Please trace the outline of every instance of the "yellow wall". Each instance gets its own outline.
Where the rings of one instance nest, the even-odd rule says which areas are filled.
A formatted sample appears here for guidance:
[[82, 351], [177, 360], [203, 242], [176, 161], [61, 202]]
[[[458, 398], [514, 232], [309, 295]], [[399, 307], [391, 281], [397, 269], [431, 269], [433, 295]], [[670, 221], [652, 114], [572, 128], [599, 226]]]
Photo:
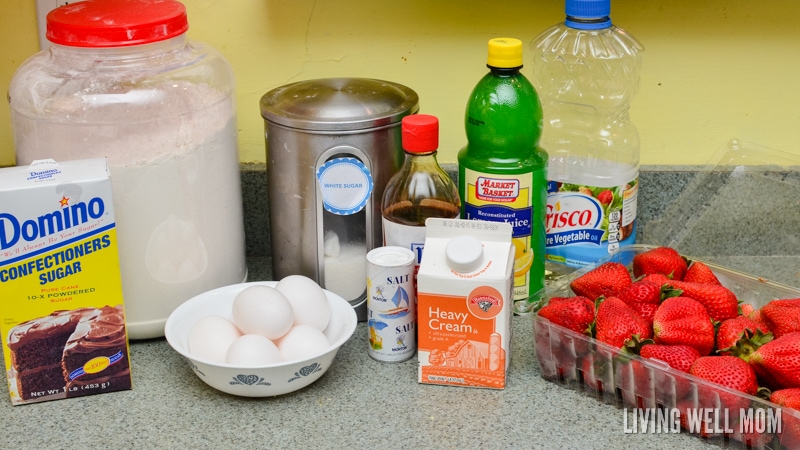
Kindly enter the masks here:
[[[455, 163], [457, 150], [464, 144], [463, 115], [466, 98], [477, 80], [485, 73], [486, 41], [492, 37], [511, 36], [528, 43], [540, 31], [563, 19], [563, 0], [450, 1], [439, 0], [184, 0], [189, 13], [190, 37], [219, 49], [230, 61], [236, 73], [241, 162], [265, 162], [263, 128], [258, 103], [262, 94], [282, 84], [307, 79], [338, 76], [371, 77], [399, 82], [413, 88], [420, 96], [421, 112], [438, 115], [441, 122], [440, 162]], [[800, 16], [800, 2], [793, 0], [612, 0], [612, 20], [638, 38], [646, 46], [640, 91], [630, 112], [641, 134], [641, 164], [705, 164], [729, 138], [734, 137], [800, 155], [800, 28], [794, 19]], [[5, 91], [16, 67], [37, 50], [34, 0], [6, 2], [0, 20], [0, 84]], [[0, 166], [14, 164], [8, 104], [0, 104]]]

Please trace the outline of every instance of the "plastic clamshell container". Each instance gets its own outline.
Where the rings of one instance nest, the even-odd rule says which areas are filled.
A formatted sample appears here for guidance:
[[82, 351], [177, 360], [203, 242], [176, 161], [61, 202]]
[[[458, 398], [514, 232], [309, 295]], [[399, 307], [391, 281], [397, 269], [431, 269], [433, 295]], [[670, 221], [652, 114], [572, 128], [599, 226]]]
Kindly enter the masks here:
[[[647, 222], [637, 243], [671, 246], [684, 255], [691, 255], [704, 261], [792, 286], [800, 287], [800, 153], [791, 154], [734, 139], [721, 148], [707, 165], [697, 172], [691, 181], [675, 179], [673, 184], [681, 190], [667, 208], [658, 215], [658, 219]], [[659, 195], [675, 195], [664, 192]]]
[[[621, 247], [617, 252], [552, 282], [537, 310], [552, 298], [575, 295], [569, 287], [571, 281], [607, 261], [621, 262], [630, 269], [633, 256], [661, 245], [671, 246], [688, 259], [705, 262], [724, 285], [735, 293], [740, 301], [759, 308], [774, 299], [800, 298], [800, 289], [789, 285], [800, 284], [800, 180], [800, 158], [733, 140], [717, 156], [718, 163], [710, 165], [685, 187], [682, 194], [662, 216], [661, 220], [648, 223], [642, 238], [656, 244], [639, 244]], [[717, 425], [702, 434], [703, 439], [726, 448], [757, 449], [800, 449], [800, 436], [786, 432], [791, 426], [800, 431], [800, 412], [709, 382], [672, 368], [660, 361], [627, 354], [587, 335], [580, 334], [533, 314], [534, 349], [542, 377], [569, 389], [580, 391], [605, 403], [628, 409], [629, 416], [642, 408], [668, 415], [675, 411], [715, 409]], [[763, 433], [753, 432], [743, 436], [739, 422], [739, 407], [747, 404], [745, 414], [761, 415], [767, 423], [760, 423]], [[741, 420], [749, 425], [757, 422], [751, 415]], [[653, 439], [665, 439], [649, 429], [637, 432], [654, 433]], [[781, 282], [768, 280], [773, 273]], [[780, 434], [776, 429], [778, 420], [781, 426]]]

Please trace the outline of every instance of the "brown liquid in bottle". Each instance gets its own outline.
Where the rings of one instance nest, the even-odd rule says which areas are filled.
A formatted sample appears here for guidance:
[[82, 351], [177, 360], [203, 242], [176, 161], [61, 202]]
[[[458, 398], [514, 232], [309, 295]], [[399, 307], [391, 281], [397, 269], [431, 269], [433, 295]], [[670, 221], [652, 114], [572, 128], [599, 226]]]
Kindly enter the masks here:
[[455, 205], [445, 201], [434, 199], [422, 199], [419, 204], [415, 205], [410, 201], [406, 200], [392, 204], [383, 211], [383, 215], [387, 220], [404, 225], [415, 226], [424, 226], [426, 219], [431, 217], [438, 218], [455, 218], [459, 217], [460, 211], [460, 205]]

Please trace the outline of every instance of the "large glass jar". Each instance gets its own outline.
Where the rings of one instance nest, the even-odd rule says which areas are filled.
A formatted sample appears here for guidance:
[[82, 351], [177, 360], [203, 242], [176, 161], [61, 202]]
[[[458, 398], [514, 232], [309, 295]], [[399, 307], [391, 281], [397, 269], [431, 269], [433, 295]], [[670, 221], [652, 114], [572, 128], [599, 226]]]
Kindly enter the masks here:
[[105, 156], [110, 164], [118, 233], [120, 261], [129, 336], [133, 339], [161, 337], [167, 317], [177, 306], [200, 292], [246, 280], [243, 221], [232, 69], [222, 56], [212, 49], [185, 38], [188, 22], [184, 5], [174, 0], [86, 0], [57, 8], [47, 16], [47, 36], [51, 46], [26, 60], [14, 75], [8, 92], [18, 165], [26, 165], [37, 159], [71, 160]]

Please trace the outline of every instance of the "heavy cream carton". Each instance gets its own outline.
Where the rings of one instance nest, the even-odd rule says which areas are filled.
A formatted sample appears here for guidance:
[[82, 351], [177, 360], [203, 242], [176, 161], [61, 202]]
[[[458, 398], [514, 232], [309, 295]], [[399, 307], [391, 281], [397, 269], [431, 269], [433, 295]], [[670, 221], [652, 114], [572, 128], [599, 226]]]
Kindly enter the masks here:
[[432, 219], [426, 219], [426, 236], [422, 260], [418, 274], [418, 354], [419, 364], [418, 379], [420, 383], [501, 389], [505, 387], [510, 358], [514, 250], [512, 242], [512, 226], [507, 223], [456, 219]]
[[27, 166], [0, 169], [0, 328], [5, 365], [12, 404], [16, 405], [131, 389], [128, 340], [124, 318], [124, 310], [111, 183], [107, 161], [103, 158], [60, 162], [40, 159]]

